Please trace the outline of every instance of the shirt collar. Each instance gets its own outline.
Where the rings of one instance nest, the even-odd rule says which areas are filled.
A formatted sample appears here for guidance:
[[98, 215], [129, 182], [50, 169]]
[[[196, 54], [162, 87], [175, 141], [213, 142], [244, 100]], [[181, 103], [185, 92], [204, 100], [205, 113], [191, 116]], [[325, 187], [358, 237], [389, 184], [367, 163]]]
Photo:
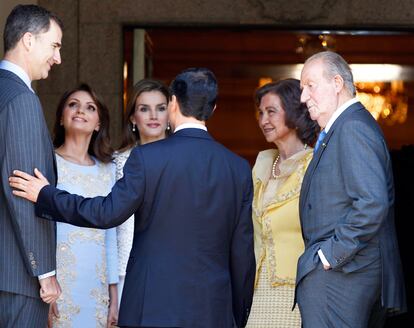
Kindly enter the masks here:
[[27, 86], [33, 93], [35, 93], [31, 86], [31, 81], [27, 73], [19, 66], [11, 62], [6, 60], [2, 60], [1, 62], [0, 60], [0, 69], [3, 69], [11, 72], [17, 75]]
[[207, 131], [207, 129], [205, 125], [198, 123], [184, 123], [182, 124], [181, 124], [175, 128], [174, 133], [180, 130], [188, 128], [192, 128], [201, 129], [205, 131]]
[[333, 114], [329, 120], [325, 128], [324, 129], [326, 133], [328, 133], [330, 129], [338, 117], [350, 106], [355, 103], [359, 101], [356, 97], [347, 101], [340, 106]]

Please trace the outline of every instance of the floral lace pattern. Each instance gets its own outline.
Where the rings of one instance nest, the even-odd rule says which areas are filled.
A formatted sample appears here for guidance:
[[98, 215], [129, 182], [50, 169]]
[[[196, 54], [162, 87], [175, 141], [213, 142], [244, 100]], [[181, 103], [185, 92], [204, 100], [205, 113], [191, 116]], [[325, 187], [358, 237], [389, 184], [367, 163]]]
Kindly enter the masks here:
[[[86, 317], [88, 321], [82, 321], [85, 327], [91, 327], [92, 321], [98, 327], [106, 327], [107, 315], [109, 302], [105, 240], [105, 230], [90, 228], [75, 227], [64, 223], [58, 223], [57, 237], [57, 277], [62, 289], [62, 294], [58, 302], [60, 318], [56, 319], [53, 327], [71, 328], [79, 326], [78, 317]], [[106, 195], [111, 189], [114, 179], [113, 167], [98, 162], [92, 167], [76, 165], [65, 160], [57, 155], [58, 173], [58, 187], [87, 197], [92, 197], [100, 195]]]
[[[280, 286], [284, 285], [295, 286], [295, 276], [280, 276], [278, 268], [279, 262], [276, 252], [275, 232], [272, 224], [276, 217], [272, 213], [292, 201], [298, 199], [300, 192], [303, 179], [311, 157], [308, 149], [289, 162], [290, 175], [286, 175], [279, 181], [270, 181], [264, 177], [270, 175], [268, 171], [271, 166], [275, 155], [268, 152], [263, 154], [262, 161], [258, 172], [259, 178], [255, 177], [255, 197], [252, 208], [255, 221], [259, 223], [261, 230], [260, 237], [261, 241], [261, 245], [259, 253], [257, 257], [257, 271], [259, 275], [261, 264], [266, 261], [268, 280], [272, 286]], [[271, 200], [265, 204], [263, 203], [268, 183], [278, 183], [276, 192], [272, 194]], [[256, 284], [258, 278], [256, 276]]]
[[[117, 238], [118, 252], [119, 274], [121, 276], [125, 276], [126, 272], [126, 268], [132, 246], [134, 229], [134, 216], [132, 216], [122, 224], [117, 227]], [[127, 159], [130, 155], [132, 148], [121, 153], [115, 153], [114, 160], [116, 167], [116, 180], [122, 179], [123, 175], [123, 168]]]
[[70, 328], [72, 327], [71, 320], [72, 317], [80, 312], [80, 306], [74, 303], [71, 295], [68, 291], [75, 280], [77, 276], [76, 272], [72, 270], [73, 264], [77, 261], [71, 249], [70, 245], [62, 241], [57, 247], [57, 265], [57, 277], [62, 290], [62, 293], [60, 297], [57, 301], [58, 308], [60, 313], [59, 319], [54, 319], [54, 327]]

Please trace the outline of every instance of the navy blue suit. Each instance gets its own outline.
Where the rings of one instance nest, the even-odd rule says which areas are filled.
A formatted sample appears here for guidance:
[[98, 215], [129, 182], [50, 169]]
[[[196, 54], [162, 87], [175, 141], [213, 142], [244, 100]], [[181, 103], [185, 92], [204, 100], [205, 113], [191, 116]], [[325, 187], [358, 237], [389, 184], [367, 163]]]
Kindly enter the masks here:
[[239, 328], [245, 326], [252, 301], [255, 267], [251, 213], [252, 190], [251, 171], [248, 163], [214, 141], [208, 133], [200, 129], [182, 129], [167, 139], [133, 149], [124, 169], [124, 177], [117, 182], [108, 196], [85, 199], [48, 186], [42, 189], [35, 209], [39, 216], [80, 226], [108, 228], [118, 225], [135, 212], [135, 229], [133, 245], [128, 265], [118, 324], [122, 326], [181, 327], [207, 327], [216, 328], [233, 326], [233, 316]]

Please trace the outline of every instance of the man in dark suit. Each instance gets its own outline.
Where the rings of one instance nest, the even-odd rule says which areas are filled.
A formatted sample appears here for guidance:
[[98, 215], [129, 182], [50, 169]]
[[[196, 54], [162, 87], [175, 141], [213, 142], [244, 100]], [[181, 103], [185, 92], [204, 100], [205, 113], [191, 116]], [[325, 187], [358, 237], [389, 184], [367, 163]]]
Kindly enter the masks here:
[[179, 74], [171, 84], [172, 97], [168, 107], [169, 120], [175, 131], [172, 136], [164, 140], [135, 148], [124, 166], [124, 177], [118, 181], [107, 197], [87, 199], [58, 190], [49, 185], [41, 189], [48, 182], [17, 172], [30, 181], [12, 177], [13, 186], [26, 191], [15, 193], [36, 201], [37, 214], [45, 218], [82, 226], [106, 228], [118, 225], [135, 212], [135, 229], [133, 245], [128, 265], [118, 324], [124, 327], [194, 327], [223, 328], [233, 326], [233, 317], [238, 327], [245, 327], [252, 299], [255, 269], [251, 212], [252, 190], [251, 171], [248, 163], [215, 141], [206, 130], [205, 122], [212, 114], [215, 108], [217, 93], [217, 84], [213, 73], [207, 69], [196, 68], [186, 70]]
[[300, 214], [305, 246], [305, 250], [298, 262], [296, 295], [305, 328], [342, 327], [379, 327], [383, 325], [386, 311], [404, 311], [406, 307], [404, 285], [394, 223], [394, 189], [390, 156], [381, 129], [371, 115], [355, 97], [356, 93], [350, 68], [341, 56], [332, 52], [323, 52], [314, 55], [307, 60], [301, 73], [302, 102], [306, 103], [312, 119], [317, 121], [322, 130], [316, 146], [314, 156], [304, 177], [300, 197]]
[[46, 78], [52, 65], [60, 63], [60, 47], [62, 34], [61, 23], [58, 18], [43, 8], [33, 5], [19, 5], [12, 10], [7, 20], [4, 33], [5, 57], [0, 63], [0, 152], [1, 156], [0, 231], [0, 327], [46, 327], [49, 304], [56, 300], [61, 292], [55, 277], [56, 244], [55, 239], [55, 223], [42, 220], [35, 215], [33, 204], [13, 196], [8, 183], [8, 178], [13, 169], [32, 170], [36, 167], [42, 168], [51, 183], [55, 184], [54, 152], [39, 100], [31, 87], [31, 81]]

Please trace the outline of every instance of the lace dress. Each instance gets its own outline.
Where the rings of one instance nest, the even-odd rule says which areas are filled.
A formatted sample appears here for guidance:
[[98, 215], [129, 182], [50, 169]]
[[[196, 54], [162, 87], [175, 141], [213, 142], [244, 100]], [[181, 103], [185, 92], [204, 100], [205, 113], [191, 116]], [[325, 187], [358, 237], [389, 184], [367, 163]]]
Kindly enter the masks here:
[[254, 195], [252, 207], [255, 238], [256, 272], [256, 282], [252, 307], [246, 328], [301, 328], [301, 320], [298, 306], [292, 311], [294, 296], [296, 269], [298, 257], [303, 253], [304, 247], [300, 227], [298, 202], [301, 185], [305, 171], [312, 157], [312, 149], [304, 149], [284, 161], [280, 165], [280, 174], [277, 179], [270, 179], [272, 166], [277, 154], [277, 150], [267, 150], [259, 153], [256, 163], [253, 169]]
[[[108, 284], [118, 283], [117, 251], [116, 242], [116, 228], [106, 230], [91, 228], [78, 227], [58, 222], [57, 227], [57, 278], [62, 289], [62, 296], [57, 300], [60, 318], [54, 321], [53, 327], [106, 327], [109, 299]], [[58, 182], [57, 187], [66, 191], [87, 197], [91, 197], [108, 194], [115, 181], [115, 169], [113, 164], [103, 164], [95, 159], [95, 165], [89, 166], [79, 165], [66, 160], [57, 154]]]
[[[132, 216], [122, 224], [117, 227], [117, 235], [118, 257], [119, 267], [118, 265], [119, 282], [118, 289], [119, 301], [121, 300], [121, 296], [126, 272], [126, 268], [132, 246], [134, 230], [134, 216]], [[116, 181], [123, 177], [123, 167], [131, 152], [132, 148], [120, 153], [115, 151], [114, 157], [114, 161], [116, 165]]]

